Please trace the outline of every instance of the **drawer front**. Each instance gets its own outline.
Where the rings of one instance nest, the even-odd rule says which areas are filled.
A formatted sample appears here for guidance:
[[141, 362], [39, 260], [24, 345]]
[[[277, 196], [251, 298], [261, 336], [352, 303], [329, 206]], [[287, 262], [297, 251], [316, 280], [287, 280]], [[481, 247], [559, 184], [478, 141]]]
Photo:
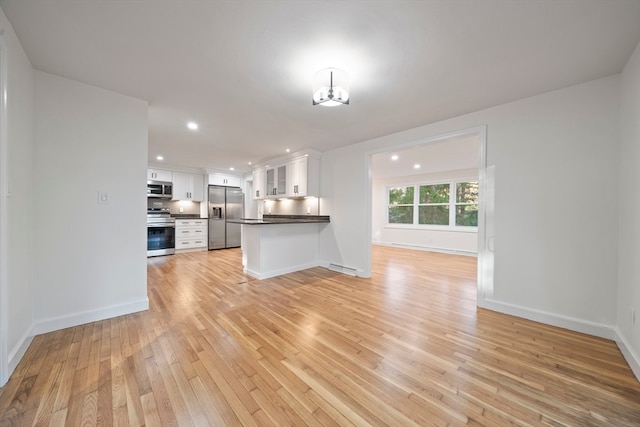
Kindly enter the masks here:
[[176, 219], [175, 223], [177, 228], [178, 227], [207, 227], [207, 220], [205, 219]]
[[176, 243], [175, 246], [176, 250], [183, 249], [187, 249], [205, 247], [208, 245], [206, 239], [200, 238], [194, 238], [192, 239], [176, 239]]
[[176, 239], [185, 238], [199, 238], [206, 239], [207, 232], [207, 228], [197, 227], [176, 227]]

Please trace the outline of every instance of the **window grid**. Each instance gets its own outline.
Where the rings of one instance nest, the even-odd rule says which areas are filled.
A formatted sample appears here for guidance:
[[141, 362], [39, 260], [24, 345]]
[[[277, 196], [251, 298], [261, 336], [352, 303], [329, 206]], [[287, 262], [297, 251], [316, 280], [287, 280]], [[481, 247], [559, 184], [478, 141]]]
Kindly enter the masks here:
[[456, 180], [458, 181], [423, 184], [417, 184], [387, 188], [388, 207], [387, 212], [387, 224], [404, 224], [425, 227], [435, 226], [440, 227], [477, 227], [478, 195], [478, 182], [471, 180]]

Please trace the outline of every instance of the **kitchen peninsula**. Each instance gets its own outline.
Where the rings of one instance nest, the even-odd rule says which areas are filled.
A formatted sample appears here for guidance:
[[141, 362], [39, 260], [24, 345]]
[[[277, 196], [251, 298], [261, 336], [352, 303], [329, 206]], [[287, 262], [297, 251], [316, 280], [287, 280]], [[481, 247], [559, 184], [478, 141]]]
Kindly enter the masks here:
[[264, 279], [317, 266], [319, 265], [319, 233], [330, 221], [329, 216], [311, 215], [264, 215], [262, 219], [248, 219], [228, 220], [228, 222], [242, 224], [242, 244], [244, 272], [258, 279]]

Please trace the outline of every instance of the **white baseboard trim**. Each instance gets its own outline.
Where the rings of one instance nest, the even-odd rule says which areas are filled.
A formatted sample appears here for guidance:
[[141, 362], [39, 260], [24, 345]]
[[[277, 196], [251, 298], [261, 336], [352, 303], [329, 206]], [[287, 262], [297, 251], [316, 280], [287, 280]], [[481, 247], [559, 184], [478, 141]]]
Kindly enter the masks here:
[[482, 308], [485, 308], [494, 311], [519, 317], [562, 328], [615, 341], [616, 335], [614, 326], [602, 324], [585, 320], [534, 309], [524, 307], [487, 298], [485, 298], [483, 303], [478, 305]]
[[244, 273], [249, 275], [259, 280], [266, 279], [282, 275], [311, 268], [320, 266], [320, 262], [313, 262], [289, 267], [280, 269], [276, 269], [265, 272], [257, 272], [246, 267], [243, 269]]
[[12, 349], [8, 355], [8, 370], [7, 381], [15, 370], [18, 364], [23, 357], [31, 343], [35, 335], [33, 331], [33, 326], [31, 326], [22, 336], [16, 346]]
[[46, 333], [66, 328], [102, 320], [119, 316], [147, 310], [149, 309], [149, 301], [147, 297], [145, 299], [128, 303], [99, 308], [94, 310], [81, 312], [37, 321], [34, 325], [33, 330], [34, 335]]
[[450, 254], [477, 257], [477, 251], [473, 251], [450, 249], [444, 248], [432, 247], [421, 245], [415, 245], [399, 243], [389, 243], [377, 241], [373, 241], [372, 244], [381, 246], [396, 247], [400, 248], [418, 250]]
[[617, 345], [634, 374], [640, 382], [640, 356], [636, 353], [623, 334], [619, 330], [616, 326], [615, 330], [616, 332], [616, 338], [615, 340]]
[[640, 381], [640, 358], [616, 326], [612, 326], [542, 311], [502, 302], [491, 299], [485, 299], [479, 307], [502, 313], [511, 315], [570, 330], [614, 341], [617, 345], [636, 378]]

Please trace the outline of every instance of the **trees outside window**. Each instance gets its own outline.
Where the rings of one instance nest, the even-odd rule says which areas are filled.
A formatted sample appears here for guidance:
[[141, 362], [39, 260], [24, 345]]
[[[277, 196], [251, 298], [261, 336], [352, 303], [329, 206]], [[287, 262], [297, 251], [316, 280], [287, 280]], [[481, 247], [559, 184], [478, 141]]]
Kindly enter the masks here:
[[447, 183], [414, 185], [388, 188], [388, 224], [409, 224], [431, 226], [477, 227], [478, 219], [478, 181], [458, 181]]
[[478, 182], [458, 182], [456, 185], [456, 217], [455, 224], [458, 226], [478, 226]]
[[414, 186], [409, 187], [405, 187], [389, 188], [389, 198], [388, 221], [389, 223], [398, 224], [413, 224], [414, 214], [413, 216], [414, 192]]
[[449, 225], [450, 184], [437, 184], [435, 185], [420, 185], [420, 196], [418, 209], [419, 213], [419, 224], [442, 225]]

